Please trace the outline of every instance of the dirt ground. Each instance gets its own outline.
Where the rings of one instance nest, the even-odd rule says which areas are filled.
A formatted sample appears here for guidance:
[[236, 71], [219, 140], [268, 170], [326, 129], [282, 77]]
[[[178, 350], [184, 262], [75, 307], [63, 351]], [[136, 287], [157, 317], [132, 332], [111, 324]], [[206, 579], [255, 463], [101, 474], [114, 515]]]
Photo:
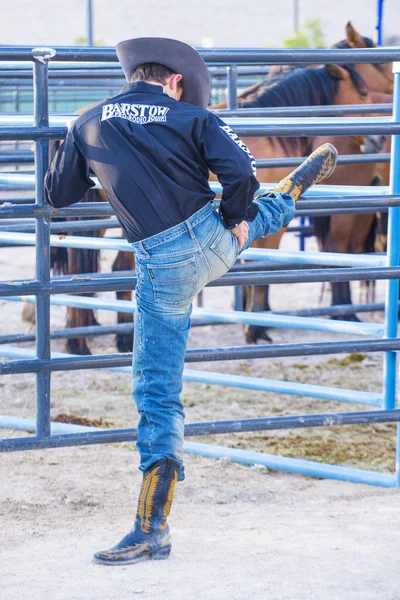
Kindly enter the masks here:
[[[281, 600], [400, 599], [398, 588], [399, 536], [397, 522], [400, 514], [399, 491], [327, 480], [318, 480], [230, 463], [187, 456], [187, 480], [179, 485], [170, 520], [173, 538], [173, 553], [168, 561], [113, 568], [91, 564], [92, 552], [112, 546], [133, 523], [140, 480], [137, 454], [132, 444], [111, 445], [3, 454], [0, 461], [0, 519], [2, 543], [0, 549], [0, 600], [120, 600], [124, 598], [165, 599], [243, 600], [247, 598]], [[395, 427], [381, 425], [228, 435], [196, 439], [205, 442], [389, 472], [394, 468]], [[379, 354], [364, 356], [333, 356], [237, 361], [189, 365], [193, 368], [379, 392], [382, 384], [382, 363]], [[185, 382], [183, 396], [188, 422], [230, 418], [357, 410], [360, 406], [300, 397]], [[111, 427], [136, 426], [137, 416], [129, 392], [129, 375], [104, 371], [82, 371], [52, 375], [52, 418], [64, 414], [102, 420]], [[35, 412], [35, 378], [31, 374], [1, 378], [0, 414], [33, 419]], [[273, 286], [272, 307], [282, 309], [319, 306], [321, 284], [301, 284], [294, 286]], [[239, 325], [193, 328], [190, 338], [190, 347], [239, 345], [244, 341]], [[33, 276], [34, 249], [1, 249], [0, 254], [1, 280]], [[21, 304], [0, 301], [1, 334], [28, 331], [29, 326], [21, 321]], [[347, 339], [344, 335], [276, 329], [271, 332], [274, 342], [314, 341], [326, 339]], [[230, 308], [233, 294], [222, 288], [205, 290], [205, 307]], [[114, 352], [113, 336], [89, 340], [93, 353]], [[65, 309], [52, 307], [52, 328], [63, 327]], [[98, 319], [104, 324], [114, 322], [115, 314], [99, 310]], [[109, 271], [113, 253], [107, 253], [102, 262], [102, 270]], [[286, 235], [284, 249], [298, 247], [294, 237]], [[384, 298], [384, 282], [377, 283], [377, 302]], [[382, 320], [382, 315], [363, 314], [362, 320]], [[62, 340], [52, 343], [53, 351], [63, 351]], [[3, 437], [22, 435], [13, 431], [3, 430]], [[328, 305], [330, 295], [326, 289], [322, 303]], [[358, 301], [358, 287], [354, 288], [354, 301]], [[307, 249], [314, 249], [314, 242], [309, 240]]]

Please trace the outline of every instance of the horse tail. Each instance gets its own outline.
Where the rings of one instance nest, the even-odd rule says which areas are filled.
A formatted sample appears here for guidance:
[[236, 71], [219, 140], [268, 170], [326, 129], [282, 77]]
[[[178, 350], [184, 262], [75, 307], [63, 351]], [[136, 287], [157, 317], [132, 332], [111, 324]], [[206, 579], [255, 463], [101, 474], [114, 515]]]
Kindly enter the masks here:
[[[51, 268], [54, 275], [59, 275], [68, 274], [68, 253], [66, 248], [56, 247], [51, 247], [51, 254], [50, 258], [51, 264]], [[59, 140], [49, 140], [49, 164], [51, 163], [61, 143]], [[54, 218], [53, 222], [63, 221], [65, 219], [58, 218]]]
[[375, 248], [377, 229], [378, 220], [376, 215], [374, 215], [374, 218], [369, 230], [364, 241], [362, 252], [365, 253], [375, 253]]
[[51, 247], [51, 268], [54, 275], [59, 275], [68, 274], [68, 255], [67, 248], [55, 247]]
[[[68, 248], [68, 273], [71, 274], [97, 273], [99, 271], [100, 261], [100, 250], [92, 250], [72, 248]], [[75, 235], [90, 237], [95, 237], [95, 232], [91, 231], [83, 232], [75, 232]]]
[[322, 216], [318, 217], [314, 217], [313, 220], [314, 229], [314, 233], [320, 243], [321, 247], [324, 248], [326, 240], [328, 236], [330, 227], [330, 216]]
[[[92, 250], [72, 248], [68, 248], [68, 272], [72, 274], [78, 273], [97, 273], [100, 268], [100, 250]], [[97, 190], [90, 190], [85, 194], [84, 201], [87, 202], [98, 202], [99, 199]], [[86, 231], [82, 231], [74, 232], [74, 236], [93, 237], [98, 237], [98, 231], [88, 230]], [[78, 219], [84, 221], [85, 217]]]

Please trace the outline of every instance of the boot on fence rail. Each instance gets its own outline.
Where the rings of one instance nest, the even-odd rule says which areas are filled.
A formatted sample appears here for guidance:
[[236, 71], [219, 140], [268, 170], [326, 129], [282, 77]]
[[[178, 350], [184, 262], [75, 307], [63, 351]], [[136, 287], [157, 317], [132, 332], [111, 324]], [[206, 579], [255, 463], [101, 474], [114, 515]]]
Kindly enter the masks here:
[[153, 464], [144, 474], [142, 485], [139, 497], [137, 513], [134, 528], [117, 545], [106, 551], [100, 551], [94, 554], [94, 562], [109, 565], [119, 565], [130, 564], [145, 560], [160, 560], [168, 558], [171, 551], [171, 541], [167, 519], [169, 515], [174, 494], [174, 489], [179, 477], [180, 468], [179, 463], [171, 459], [162, 459]]
[[291, 195], [294, 201], [297, 201], [301, 194], [308, 190], [311, 186], [316, 184], [329, 177], [333, 172], [336, 166], [338, 151], [332, 144], [327, 143], [320, 146], [297, 168], [279, 183], [272, 191]]

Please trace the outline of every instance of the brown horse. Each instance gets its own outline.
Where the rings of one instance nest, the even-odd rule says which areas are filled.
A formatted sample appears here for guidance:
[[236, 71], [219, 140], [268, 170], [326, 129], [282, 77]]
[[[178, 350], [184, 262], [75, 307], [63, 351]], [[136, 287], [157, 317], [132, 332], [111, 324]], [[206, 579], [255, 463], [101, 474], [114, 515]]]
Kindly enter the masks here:
[[[358, 253], [374, 251], [375, 242], [376, 214], [352, 215], [333, 215], [329, 217], [318, 217], [314, 219], [315, 229], [320, 248], [325, 251]], [[390, 102], [393, 89], [394, 81], [391, 64], [355, 64], [354, 66], [363, 78], [369, 90], [371, 101], [375, 103]], [[360, 165], [338, 166], [328, 183], [350, 183], [354, 185], [379, 185], [379, 180], [377, 176], [384, 166], [367, 164]], [[333, 46], [342, 49], [357, 48], [371, 48], [376, 46], [369, 38], [362, 37], [349, 22], [346, 28], [347, 39]], [[332, 294], [332, 304], [351, 304], [350, 284], [346, 282], [331, 284]], [[346, 146], [346, 152], [357, 153], [361, 152], [354, 147], [354, 138], [338, 138], [329, 138], [330, 142], [338, 146], [339, 152]], [[325, 138], [316, 138], [314, 145], [320, 144]], [[359, 320], [356, 316], [346, 318], [350, 320]]]
[[[262, 89], [260, 95], [252, 101], [246, 100], [242, 103], [242, 107], [320, 105], [351, 104], [369, 103], [368, 90], [364, 81], [355, 69], [349, 65], [329, 65], [325, 67], [298, 69]], [[287, 139], [265, 138], [243, 138], [255, 158], [296, 156], [300, 157], [308, 154], [313, 148], [314, 139], [304, 137]], [[254, 286], [245, 289], [245, 309], [253, 311], [265, 311], [270, 310], [268, 299], [269, 286]], [[277, 182], [287, 175], [291, 169], [285, 168], [272, 168], [258, 170], [258, 178], [260, 182]], [[246, 340], [250, 343], [255, 343], [260, 339], [269, 339], [266, 328], [258, 326], [246, 326], [245, 331]], [[277, 249], [284, 231], [283, 229], [276, 234], [260, 240], [254, 244], [255, 247]], [[358, 143], [354, 140], [351, 147], [345, 153], [361, 151]]]
[[[373, 251], [375, 215], [339, 215], [315, 219], [317, 236], [322, 250], [337, 252], [364, 252]], [[368, 91], [391, 93], [393, 86], [393, 76], [391, 72], [391, 65], [357, 64], [353, 66], [364, 85], [354, 85], [354, 78], [349, 77], [348, 71], [341, 66], [332, 65], [326, 69], [342, 83], [340, 96], [336, 96], [332, 104], [352, 104], [388, 101], [387, 97], [379, 100], [367, 95]], [[332, 184], [371, 185], [376, 181], [374, 166], [365, 164], [357, 165], [340, 165], [327, 183]], [[245, 140], [256, 158], [271, 156], [282, 156], [283, 144], [276, 140], [269, 140], [263, 138]], [[254, 311], [270, 311], [268, 298], [269, 286], [257, 286], [250, 289], [246, 288], [246, 309]], [[364, 139], [359, 137], [350, 137], [336, 136], [328, 140], [338, 147], [340, 154], [361, 154]], [[359, 35], [350, 23], [346, 26], [347, 40], [335, 45], [340, 48], [373, 47], [372, 41]], [[349, 283], [332, 285], [332, 304], [351, 303]], [[292, 149], [303, 148], [300, 154], [292, 151], [292, 155], [303, 155], [329, 139], [320, 137], [312, 139], [302, 139], [292, 144]], [[254, 344], [260, 339], [270, 340], [265, 327], [251, 326], [245, 328], [246, 341]], [[287, 174], [288, 170], [277, 170], [271, 169], [266, 176], [261, 169], [258, 176], [260, 180], [265, 182], [278, 181]], [[263, 248], [278, 248], [283, 231], [282, 229], [278, 234], [259, 241], [254, 245]], [[240, 103], [242, 107], [260, 106], [260, 97], [250, 102], [246, 100]], [[277, 86], [266, 86], [265, 95], [271, 94]], [[283, 79], [288, 85], [293, 75]]]

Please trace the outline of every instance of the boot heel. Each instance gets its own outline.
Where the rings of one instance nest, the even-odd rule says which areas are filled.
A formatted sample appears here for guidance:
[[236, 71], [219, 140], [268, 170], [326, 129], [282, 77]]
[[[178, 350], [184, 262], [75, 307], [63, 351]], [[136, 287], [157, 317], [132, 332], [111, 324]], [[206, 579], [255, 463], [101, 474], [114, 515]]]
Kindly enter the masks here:
[[171, 545], [166, 547], [159, 548], [159, 549], [152, 553], [151, 558], [153, 560], [164, 560], [168, 558], [171, 552]]

